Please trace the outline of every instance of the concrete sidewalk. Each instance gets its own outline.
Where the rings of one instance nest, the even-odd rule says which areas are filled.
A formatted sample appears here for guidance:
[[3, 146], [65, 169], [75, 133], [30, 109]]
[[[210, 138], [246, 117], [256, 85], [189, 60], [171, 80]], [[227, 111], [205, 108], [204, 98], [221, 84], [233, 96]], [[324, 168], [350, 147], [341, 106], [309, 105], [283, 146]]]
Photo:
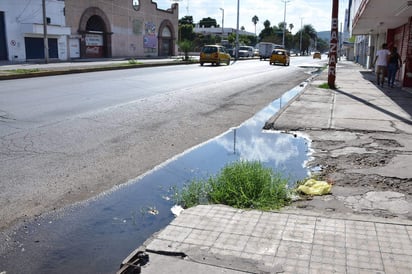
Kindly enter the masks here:
[[202, 205], [186, 210], [163, 230], [155, 235], [125, 260], [125, 264], [137, 260], [143, 274], [154, 273], [369, 273], [412, 273], [412, 168], [412, 94], [406, 90], [376, 87], [373, 82], [374, 75], [353, 63], [342, 61], [338, 65], [337, 90], [320, 89], [318, 85], [327, 82], [326, 72], [322, 73], [308, 88], [281, 112], [269, 120], [264, 128], [287, 131], [298, 131], [309, 136], [312, 142], [314, 160], [310, 164], [321, 167], [320, 175], [333, 181], [332, 195], [317, 197], [311, 200], [299, 202], [278, 212], [246, 211], [220, 205]]

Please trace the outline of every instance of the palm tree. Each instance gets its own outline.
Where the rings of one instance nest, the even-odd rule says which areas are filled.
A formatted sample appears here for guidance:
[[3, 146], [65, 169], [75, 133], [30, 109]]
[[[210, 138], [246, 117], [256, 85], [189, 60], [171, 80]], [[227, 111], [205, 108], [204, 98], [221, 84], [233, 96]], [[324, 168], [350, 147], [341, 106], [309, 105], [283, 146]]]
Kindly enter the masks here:
[[289, 25], [290, 32], [292, 32], [292, 30], [294, 27], [294, 25], [292, 23], [290, 24]]
[[256, 15], [252, 17], [252, 22], [254, 23], [255, 27], [255, 37], [256, 35], [256, 26], [259, 20], [258, 16]]

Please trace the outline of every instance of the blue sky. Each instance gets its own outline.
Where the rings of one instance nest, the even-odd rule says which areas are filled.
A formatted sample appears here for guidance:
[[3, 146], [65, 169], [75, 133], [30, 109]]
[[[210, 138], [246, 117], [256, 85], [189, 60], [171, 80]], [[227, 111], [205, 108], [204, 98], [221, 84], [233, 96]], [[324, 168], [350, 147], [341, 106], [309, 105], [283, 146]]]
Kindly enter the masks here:
[[[237, 0], [156, 0], [151, 0], [157, 3], [158, 8], [165, 9], [170, 8], [171, 4], [175, 2], [179, 3], [179, 19], [186, 15], [192, 15], [195, 23], [203, 18], [208, 17], [215, 18], [220, 26], [222, 23], [222, 12], [220, 8], [224, 8], [224, 27], [229, 27], [236, 28], [237, 20]], [[332, 0], [286, 0], [286, 22], [288, 26], [291, 22], [294, 26], [291, 33], [294, 33], [300, 29], [301, 23], [304, 25], [310, 24], [314, 27], [316, 31], [330, 31], [331, 23]], [[257, 35], [263, 28], [263, 22], [268, 19], [273, 27], [284, 20], [284, 0], [239, 0], [240, 6], [239, 27], [244, 26], [247, 32], [255, 32], [255, 27], [251, 19], [255, 14], [259, 19], [256, 27]], [[348, 5], [348, 0], [339, 0], [339, 21], [343, 22], [344, 12]]]

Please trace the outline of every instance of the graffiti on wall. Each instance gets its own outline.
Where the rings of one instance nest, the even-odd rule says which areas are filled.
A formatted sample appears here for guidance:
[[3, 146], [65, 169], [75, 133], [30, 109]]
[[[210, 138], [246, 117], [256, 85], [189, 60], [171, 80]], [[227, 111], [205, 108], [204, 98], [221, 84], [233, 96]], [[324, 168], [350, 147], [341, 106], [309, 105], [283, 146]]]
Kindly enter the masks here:
[[157, 48], [156, 26], [154, 23], [150, 22], [145, 22], [145, 26], [144, 35], [143, 40], [144, 38], [144, 48]]

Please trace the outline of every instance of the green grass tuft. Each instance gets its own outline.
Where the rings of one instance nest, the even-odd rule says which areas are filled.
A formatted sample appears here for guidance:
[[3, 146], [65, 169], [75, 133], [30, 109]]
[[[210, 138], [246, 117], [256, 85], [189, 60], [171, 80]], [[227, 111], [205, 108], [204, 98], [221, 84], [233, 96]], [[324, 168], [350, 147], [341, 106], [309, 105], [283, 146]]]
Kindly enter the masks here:
[[261, 163], [256, 161], [252, 162], [243, 161], [239, 161], [225, 166], [217, 176], [211, 177], [207, 180], [203, 181], [193, 181], [183, 187], [181, 191], [177, 196], [177, 202], [186, 208], [202, 204], [212, 203], [217, 204], [223, 204], [239, 208], [251, 208], [265, 210], [276, 209], [286, 205], [290, 202], [289, 190], [287, 187], [287, 180], [282, 178], [279, 174], [274, 174], [272, 169], [264, 167]]

